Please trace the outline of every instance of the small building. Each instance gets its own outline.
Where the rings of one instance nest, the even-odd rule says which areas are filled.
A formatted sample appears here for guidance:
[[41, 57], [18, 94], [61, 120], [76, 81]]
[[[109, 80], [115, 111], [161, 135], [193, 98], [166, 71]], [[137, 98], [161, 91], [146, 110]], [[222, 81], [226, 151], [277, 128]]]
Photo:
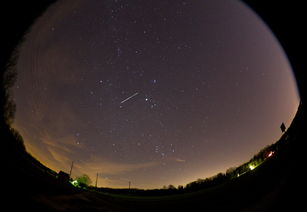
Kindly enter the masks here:
[[59, 172], [57, 177], [60, 182], [64, 183], [68, 183], [70, 179], [70, 177], [68, 173], [61, 171]]

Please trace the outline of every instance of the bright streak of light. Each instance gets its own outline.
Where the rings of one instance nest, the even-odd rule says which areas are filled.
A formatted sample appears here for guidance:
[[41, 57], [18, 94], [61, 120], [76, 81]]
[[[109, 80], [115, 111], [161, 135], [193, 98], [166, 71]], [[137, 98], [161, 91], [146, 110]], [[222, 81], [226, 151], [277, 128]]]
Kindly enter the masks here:
[[137, 92], [136, 93], [127, 98], [122, 101], [121, 101], [120, 105], [121, 104], [127, 101], [140, 93]]

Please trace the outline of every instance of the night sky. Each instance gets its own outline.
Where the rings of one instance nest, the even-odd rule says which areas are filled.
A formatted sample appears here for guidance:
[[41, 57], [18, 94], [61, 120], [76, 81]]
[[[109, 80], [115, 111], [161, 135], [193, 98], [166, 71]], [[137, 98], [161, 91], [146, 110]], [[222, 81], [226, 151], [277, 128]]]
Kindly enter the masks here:
[[282, 135], [279, 127], [282, 122], [289, 126], [298, 107], [299, 97], [294, 77], [288, 61], [276, 38], [256, 14], [241, 2], [225, 0], [115, 0], [67, 1], [63, 0], [51, 6], [35, 23], [29, 31], [19, 49], [19, 56], [16, 67], [18, 76], [13, 92], [17, 107], [14, 126], [23, 136], [27, 150], [44, 164], [57, 171], [62, 170], [69, 173], [71, 162], [74, 161], [72, 177], [88, 174], [95, 185], [95, 173], [99, 173], [98, 186], [109, 187], [127, 187], [130, 180], [133, 188], [160, 188], [164, 185], [184, 185], [199, 178], [206, 178], [247, 161], [262, 148], [276, 141]]

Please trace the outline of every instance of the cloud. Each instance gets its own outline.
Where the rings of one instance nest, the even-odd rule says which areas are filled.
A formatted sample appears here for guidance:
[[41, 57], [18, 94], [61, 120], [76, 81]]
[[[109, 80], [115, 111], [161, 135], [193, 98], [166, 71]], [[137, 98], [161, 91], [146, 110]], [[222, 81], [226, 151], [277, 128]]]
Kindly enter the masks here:
[[88, 160], [76, 161], [74, 164], [73, 176], [78, 176], [83, 174], [87, 174], [92, 180], [92, 184], [95, 185], [96, 174], [99, 174], [98, 186], [111, 187], [127, 187], [128, 179], [131, 174], [138, 170], [150, 168], [154, 167], [159, 165], [160, 163], [152, 161], [147, 162], [133, 163], [122, 163], [118, 162], [110, 161], [102, 157], [92, 156]]
[[67, 162], [71, 162], [71, 160], [64, 154], [62, 154], [51, 148], [48, 148], [48, 152], [49, 151], [51, 155], [54, 160], [55, 161], [61, 164], [66, 164]]
[[175, 158], [175, 161], [181, 163], [186, 162], [186, 160], [178, 158]]
[[65, 171], [69, 171], [72, 159], [75, 154], [86, 149], [85, 145], [76, 143], [74, 136], [64, 136], [60, 137], [54, 135], [47, 130], [29, 123], [26, 127], [21, 127], [16, 123], [14, 123], [14, 128], [17, 129], [22, 136], [26, 147], [26, 151], [28, 152], [42, 163], [48, 167], [56, 171], [60, 171], [61, 170]]
[[159, 165], [159, 163], [157, 162], [149, 161], [151, 162], [131, 163], [122, 163], [110, 161], [107, 160], [102, 157], [92, 156], [89, 160], [80, 162], [79, 163], [80, 168], [84, 168], [85, 169], [89, 172], [93, 172], [108, 175], [117, 175], [141, 169], [152, 167]]
[[70, 135], [57, 138], [53, 138], [49, 135], [48, 134], [41, 138], [42, 141], [47, 147], [57, 149], [63, 151], [63, 152], [72, 153], [74, 150], [83, 149], [85, 148], [85, 145], [81, 143], [77, 143], [75, 137]]
[[182, 163], [186, 162], [187, 161], [181, 158], [173, 157], [169, 157], [169, 159], [168, 157], [169, 161], [173, 162]]
[[[160, 162], [154, 161], [147, 161], [133, 162], [129, 163], [124, 161], [115, 161], [99, 155], [92, 155], [86, 145], [82, 144], [83, 143], [78, 144], [74, 135], [64, 135], [60, 136], [36, 126], [27, 126], [27, 128], [14, 125], [16, 127], [23, 137], [25, 141], [27, 151], [48, 167], [58, 172], [61, 170], [68, 173], [70, 171], [71, 163], [74, 160], [74, 166], [72, 172], [72, 177], [74, 178], [83, 174], [87, 174], [92, 180], [93, 184], [95, 184], [96, 174], [99, 173], [99, 181], [98, 186], [117, 187], [126, 187], [130, 178], [136, 179], [134, 175], [136, 171], [143, 171], [149, 168], [154, 168], [160, 165]], [[32, 131], [36, 132], [33, 135]]]

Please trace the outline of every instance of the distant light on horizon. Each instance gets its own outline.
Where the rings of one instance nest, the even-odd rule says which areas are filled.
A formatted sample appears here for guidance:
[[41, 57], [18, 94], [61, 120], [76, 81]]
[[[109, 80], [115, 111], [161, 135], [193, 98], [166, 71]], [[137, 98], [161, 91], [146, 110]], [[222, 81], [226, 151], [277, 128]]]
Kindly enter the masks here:
[[254, 170], [256, 166], [252, 165], [249, 165], [249, 169], [252, 170]]
[[268, 157], [269, 157], [273, 156], [274, 152], [275, 151], [270, 151], [269, 155], [268, 153]]

